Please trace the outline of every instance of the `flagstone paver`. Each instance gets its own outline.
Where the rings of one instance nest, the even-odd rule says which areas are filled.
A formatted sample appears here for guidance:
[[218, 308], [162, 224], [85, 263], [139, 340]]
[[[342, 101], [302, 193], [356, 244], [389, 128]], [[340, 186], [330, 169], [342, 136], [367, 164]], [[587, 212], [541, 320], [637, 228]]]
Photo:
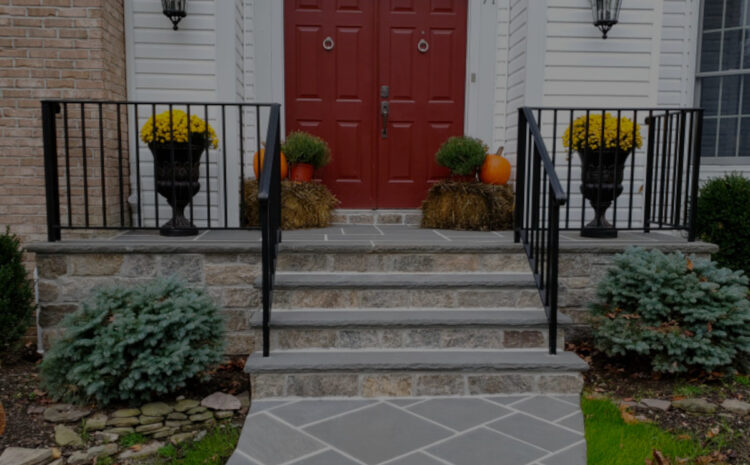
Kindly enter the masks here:
[[574, 396], [513, 396], [435, 397], [376, 399], [343, 398], [267, 400], [253, 402], [236, 451], [227, 465], [585, 465], [586, 455], [582, 416], [578, 398]]

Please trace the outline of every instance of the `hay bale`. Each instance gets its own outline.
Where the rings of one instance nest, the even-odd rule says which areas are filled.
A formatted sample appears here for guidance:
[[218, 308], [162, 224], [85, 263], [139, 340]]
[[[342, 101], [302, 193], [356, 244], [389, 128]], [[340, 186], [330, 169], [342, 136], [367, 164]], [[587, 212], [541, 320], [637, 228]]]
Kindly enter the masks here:
[[[332, 211], [339, 203], [338, 199], [322, 184], [313, 182], [304, 183], [282, 180], [282, 229], [287, 230], [297, 229], [326, 227], [330, 225]], [[257, 199], [258, 191], [258, 182], [254, 179], [244, 181], [245, 213], [246, 226], [259, 226], [259, 208]]]
[[450, 180], [444, 180], [434, 185], [429, 191], [427, 197], [422, 205], [422, 218], [421, 227], [426, 228], [467, 230], [505, 230], [512, 229], [513, 223], [514, 193], [512, 187], [508, 185], [499, 186], [475, 182], [457, 182]]

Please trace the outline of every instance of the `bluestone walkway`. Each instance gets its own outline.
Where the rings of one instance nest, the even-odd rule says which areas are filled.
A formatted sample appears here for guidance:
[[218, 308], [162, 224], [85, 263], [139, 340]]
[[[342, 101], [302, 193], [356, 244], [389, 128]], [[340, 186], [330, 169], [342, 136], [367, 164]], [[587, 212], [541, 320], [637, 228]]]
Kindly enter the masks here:
[[578, 396], [530, 395], [511, 396], [437, 397], [370, 399], [357, 398], [289, 399], [254, 401], [244, 426], [237, 448], [227, 465], [586, 465], [586, 449], [583, 420]]

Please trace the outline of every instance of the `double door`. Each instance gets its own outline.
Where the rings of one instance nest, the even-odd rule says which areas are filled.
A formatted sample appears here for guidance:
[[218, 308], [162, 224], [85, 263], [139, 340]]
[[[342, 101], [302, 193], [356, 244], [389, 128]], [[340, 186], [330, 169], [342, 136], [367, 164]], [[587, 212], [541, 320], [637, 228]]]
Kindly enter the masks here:
[[467, 0], [285, 0], [285, 99], [287, 131], [303, 130], [324, 138], [332, 148], [332, 163], [317, 173], [346, 208], [406, 208], [419, 206], [430, 184], [444, 177], [448, 172], [435, 163], [434, 155], [441, 143], [450, 136], [463, 134], [465, 81]]

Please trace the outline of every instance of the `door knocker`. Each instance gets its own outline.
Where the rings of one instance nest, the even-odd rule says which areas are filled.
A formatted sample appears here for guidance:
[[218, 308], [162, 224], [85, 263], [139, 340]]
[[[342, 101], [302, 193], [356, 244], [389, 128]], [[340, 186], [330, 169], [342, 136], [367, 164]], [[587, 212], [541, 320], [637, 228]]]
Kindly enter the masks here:
[[328, 36], [323, 40], [322, 45], [324, 49], [324, 50], [329, 51], [333, 49], [335, 44], [333, 40], [330, 36]]
[[417, 48], [420, 53], [425, 53], [429, 50], [429, 46], [428, 42], [424, 39], [420, 39], [417, 45]]

